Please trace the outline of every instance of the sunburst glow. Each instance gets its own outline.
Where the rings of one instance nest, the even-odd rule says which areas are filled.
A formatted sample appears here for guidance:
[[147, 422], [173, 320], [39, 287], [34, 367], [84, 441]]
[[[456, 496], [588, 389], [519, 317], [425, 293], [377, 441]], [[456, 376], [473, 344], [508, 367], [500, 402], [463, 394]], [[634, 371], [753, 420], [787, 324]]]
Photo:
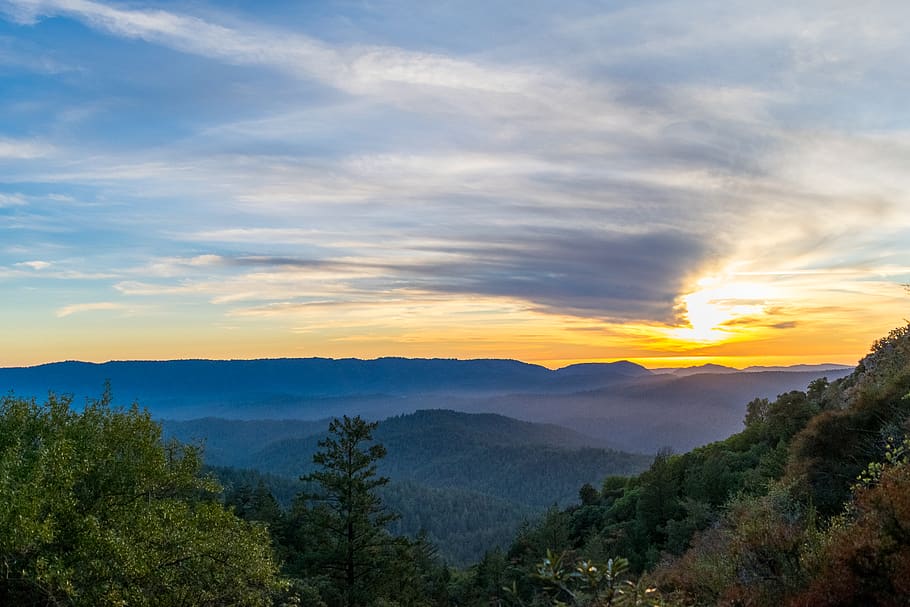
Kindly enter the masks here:
[[752, 282], [737, 282], [731, 275], [706, 277], [698, 281], [696, 290], [681, 297], [681, 308], [688, 325], [668, 330], [668, 335], [677, 340], [702, 344], [721, 342], [742, 335], [749, 330], [749, 325], [766, 314], [768, 303], [776, 297], [775, 289], [771, 286]]

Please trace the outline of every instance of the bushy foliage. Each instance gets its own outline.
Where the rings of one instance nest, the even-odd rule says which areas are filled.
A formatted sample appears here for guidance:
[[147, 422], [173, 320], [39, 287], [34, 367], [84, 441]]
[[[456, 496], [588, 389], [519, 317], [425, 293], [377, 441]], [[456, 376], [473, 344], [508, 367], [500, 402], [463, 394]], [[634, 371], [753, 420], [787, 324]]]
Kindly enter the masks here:
[[[533, 577], [538, 583], [543, 592], [554, 605], [589, 606], [593, 607], [636, 606], [655, 606], [663, 603], [658, 594], [656, 588], [648, 587], [630, 578], [628, 574], [629, 562], [622, 558], [609, 558], [604, 564], [582, 559], [577, 560], [570, 565], [565, 553], [555, 554], [548, 550], [545, 558], [538, 564]], [[520, 602], [517, 591], [513, 585], [512, 596]]]
[[[803, 430], [789, 430], [785, 473], [764, 491], [754, 495], [741, 494], [727, 506], [718, 524], [698, 535], [690, 551], [658, 569], [657, 576], [663, 588], [674, 588], [696, 604], [832, 606], [906, 604], [910, 567], [910, 474], [905, 460], [909, 444], [902, 441], [910, 429], [910, 327], [905, 327], [876, 342], [851, 377], [831, 385], [811, 384], [804, 401], [799, 395], [783, 395], [776, 403], [789, 402], [787, 409], [806, 421]], [[774, 403], [756, 401], [750, 404], [745, 435], [764, 432], [772, 427]]]
[[94, 606], [137, 605], [267, 605], [280, 586], [266, 530], [238, 519], [216, 499], [221, 488], [213, 480], [200, 476], [200, 461], [196, 450], [173, 443], [162, 445], [160, 427], [135, 406], [127, 411], [112, 409], [108, 393], [98, 401], [87, 404], [81, 412], [74, 410], [68, 398], [50, 397], [46, 404], [9, 397], [0, 400], [0, 605], [55, 604]]
[[801, 554], [814, 524], [814, 513], [793, 499], [786, 487], [775, 484], [766, 495], [759, 497], [743, 497], [731, 501], [717, 525], [699, 534], [681, 557], [663, 565], [654, 575], [659, 586], [684, 596], [695, 603], [751, 606], [780, 605], [788, 592], [802, 583]]
[[910, 415], [910, 402], [903, 397], [910, 391], [910, 325], [894, 330], [886, 337], [876, 341], [870, 354], [861, 360], [855, 372], [839, 385], [839, 394], [832, 399], [840, 405], [837, 409], [826, 411], [812, 419], [805, 429], [794, 438], [790, 451], [787, 475], [794, 483], [802, 499], [811, 500], [823, 516], [835, 516], [850, 497], [851, 484], [868, 462], [883, 459], [887, 435], [900, 430]]
[[795, 607], [831, 607], [851, 605], [876, 605], [894, 607], [905, 605], [910, 593], [910, 454], [910, 440], [899, 444], [891, 443], [884, 461], [871, 463], [854, 486], [854, 494], [843, 515], [835, 519], [822, 537], [818, 550], [808, 556], [807, 565], [812, 575], [808, 588], [796, 595], [789, 603]]
[[[512, 573], [518, 595], [528, 598], [529, 562], [546, 556], [543, 539], [548, 528], [553, 550], [564, 551], [566, 560], [618, 554], [628, 557], [631, 571], [644, 572], [668, 596], [688, 605], [773, 606], [905, 605], [910, 592], [910, 468], [906, 461], [910, 443], [903, 442], [910, 431], [910, 326], [895, 330], [876, 343], [851, 376], [831, 383], [822, 378], [811, 383], [805, 391], [788, 392], [773, 400], [757, 399], [748, 404], [743, 432], [682, 455], [659, 453], [648, 471], [632, 479], [608, 478], [597, 496], [585, 489], [582, 504], [567, 510], [552, 510], [538, 525], [520, 532], [510, 553], [519, 572]], [[564, 590], [550, 598], [571, 602], [571, 596]]]

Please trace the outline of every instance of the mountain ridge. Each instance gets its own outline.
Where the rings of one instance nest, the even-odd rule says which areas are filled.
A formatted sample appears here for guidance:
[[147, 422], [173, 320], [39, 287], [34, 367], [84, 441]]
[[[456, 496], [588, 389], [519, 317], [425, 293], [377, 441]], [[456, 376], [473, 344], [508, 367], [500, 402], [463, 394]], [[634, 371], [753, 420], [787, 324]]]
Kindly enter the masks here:
[[727, 373], [657, 374], [627, 360], [614, 363], [584, 363], [555, 370], [507, 359], [411, 359], [389, 357], [368, 361], [357, 359], [267, 359], [236, 361], [189, 360], [156, 362], [58, 363], [36, 367], [0, 369], [0, 391], [40, 399], [50, 391], [71, 395], [77, 408], [85, 399], [97, 398], [109, 379], [116, 404], [138, 403], [155, 417], [184, 420], [201, 418], [318, 420], [348, 414], [377, 420], [425, 409], [447, 409], [475, 413], [495, 413], [530, 422], [552, 423], [574, 429], [628, 452], [654, 453], [665, 445], [680, 451], [723, 438], [740, 429], [747, 402], [756, 397], [774, 398], [781, 393], [804, 387], [822, 375], [832, 379], [849, 373], [848, 369], [829, 371], [743, 371]]

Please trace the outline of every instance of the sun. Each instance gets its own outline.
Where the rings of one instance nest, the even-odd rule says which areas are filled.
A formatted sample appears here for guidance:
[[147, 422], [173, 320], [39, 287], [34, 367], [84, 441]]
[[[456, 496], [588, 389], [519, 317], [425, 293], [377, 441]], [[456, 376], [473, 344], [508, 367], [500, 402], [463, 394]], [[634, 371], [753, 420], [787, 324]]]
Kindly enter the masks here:
[[680, 297], [680, 309], [688, 322], [687, 326], [675, 327], [668, 330], [666, 335], [675, 341], [699, 344], [712, 344], [729, 340], [739, 336], [748, 331], [755, 320], [766, 315], [769, 301], [775, 297], [774, 290], [770, 285], [753, 282], [741, 281], [730, 275], [704, 277], [696, 283], [696, 289]]

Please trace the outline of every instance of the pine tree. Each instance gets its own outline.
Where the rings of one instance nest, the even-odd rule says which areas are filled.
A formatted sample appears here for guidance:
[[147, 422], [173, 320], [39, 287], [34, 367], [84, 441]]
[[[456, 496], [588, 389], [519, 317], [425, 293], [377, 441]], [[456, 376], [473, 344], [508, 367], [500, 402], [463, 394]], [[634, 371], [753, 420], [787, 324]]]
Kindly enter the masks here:
[[302, 497], [315, 505], [306, 512], [305, 522], [312, 540], [314, 552], [309, 560], [318, 570], [326, 573], [336, 582], [342, 604], [349, 607], [366, 603], [382, 570], [383, 555], [394, 543], [384, 527], [398, 516], [385, 511], [376, 489], [388, 483], [388, 478], [377, 476], [377, 461], [386, 455], [385, 447], [372, 442], [372, 433], [378, 424], [365, 422], [361, 417], [345, 417], [331, 421], [328, 437], [319, 442], [320, 450], [312, 457], [319, 470], [300, 479], [318, 485], [318, 490]]

